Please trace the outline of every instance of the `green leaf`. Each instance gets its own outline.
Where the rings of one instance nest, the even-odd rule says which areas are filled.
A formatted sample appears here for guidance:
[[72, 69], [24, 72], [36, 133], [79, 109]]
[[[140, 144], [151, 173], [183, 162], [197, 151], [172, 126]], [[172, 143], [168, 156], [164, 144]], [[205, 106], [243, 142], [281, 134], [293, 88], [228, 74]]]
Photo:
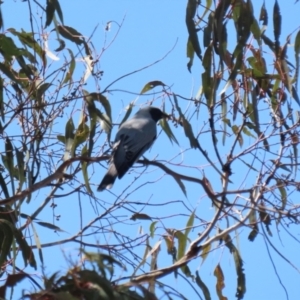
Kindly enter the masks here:
[[298, 57], [300, 54], [300, 29], [297, 33], [295, 40], [294, 47], [295, 52], [295, 56]]
[[193, 279], [193, 276], [191, 272], [189, 267], [187, 266], [189, 265], [185, 265], [181, 267], [181, 271], [187, 276], [185, 277], [192, 277]]
[[[111, 106], [108, 100], [105, 96], [100, 93], [98, 93], [92, 92], [94, 93], [89, 93], [84, 97], [89, 97], [93, 100], [100, 102], [104, 109], [110, 120], [112, 119], [111, 108]], [[88, 102], [89, 101], [91, 100], [88, 98]]]
[[180, 231], [178, 231], [176, 230], [173, 234], [176, 239], [177, 237], [178, 243], [178, 259], [179, 259], [184, 256], [185, 251], [186, 239], [187, 239], [184, 234]]
[[198, 148], [199, 146], [198, 140], [195, 137], [193, 133], [192, 127], [191, 125], [185, 118], [181, 117], [181, 119], [183, 126], [185, 134], [188, 138], [189, 139], [191, 148]]
[[200, 19], [203, 20], [203, 19], [206, 14], [206, 13], [211, 11], [210, 9], [212, 4], [212, 0], [206, 0], [205, 10], [204, 11]]
[[29, 80], [32, 80], [34, 75], [33, 69], [31, 65], [27, 65], [25, 61], [25, 60], [22, 55], [18, 55], [20, 56], [16, 56], [16, 59], [20, 66], [21, 67], [20, 72], [22, 72], [26, 75]]
[[[101, 272], [104, 276], [105, 278], [105, 273], [102, 272], [104, 270], [102, 269], [106, 269], [110, 272], [111, 272], [114, 270], [111, 268], [114, 264], [124, 270], [124, 267], [122, 263], [117, 260], [113, 257], [109, 255], [103, 253], [89, 252], [82, 250], [82, 252], [84, 255], [84, 259], [89, 261], [94, 262], [98, 264], [98, 267]], [[110, 274], [113, 275], [112, 273]]]
[[54, 6], [57, 13], [61, 22], [64, 23], [63, 18], [63, 14], [58, 0], [51, 0], [54, 2]]
[[58, 31], [64, 38], [65, 38], [79, 45], [83, 44], [85, 42], [84, 39], [83, 35], [77, 31], [77, 30], [72, 27], [68, 26], [59, 25], [58, 27], [57, 25]]
[[279, 40], [281, 32], [281, 14], [279, 5], [277, 0], [275, 0], [273, 11], [273, 20], [274, 34], [275, 42], [278, 42], [279, 44]]
[[188, 138], [190, 142], [190, 146], [193, 148], [199, 148], [199, 144], [193, 133], [193, 131], [191, 125], [186, 119], [180, 108], [178, 102], [177, 97], [174, 93], [173, 96], [176, 108], [180, 116], [180, 121], [184, 129], [185, 134]]
[[203, 59], [202, 64], [205, 70], [208, 74], [208, 76], [211, 76], [212, 61], [213, 55], [213, 49], [211, 45], [206, 49]]
[[4, 105], [3, 90], [4, 86], [3, 85], [3, 80], [0, 76], [0, 113], [3, 123], [5, 120]]
[[199, 58], [202, 59], [201, 53], [201, 49], [200, 44], [198, 39], [197, 30], [195, 24], [194, 19], [193, 19], [196, 13], [197, 5], [198, 7], [198, 2], [195, 0], [188, 0], [188, 2], [186, 12], [186, 24], [189, 35], [188, 41], [189, 40], [190, 41], [195, 53], [196, 53]]
[[222, 139], [222, 144], [225, 145], [225, 142], [227, 134], [227, 128], [228, 120], [230, 124], [230, 120], [228, 119], [226, 119], [227, 113], [227, 101], [225, 99], [225, 94], [222, 94], [221, 96], [222, 100], [222, 104], [221, 102], [222, 108], [222, 120], [224, 123], [224, 127]]
[[44, 83], [40, 85], [39, 85], [35, 88], [37, 88], [32, 94], [34, 100], [35, 98], [37, 106], [36, 107], [37, 109], [41, 109], [43, 106], [44, 100], [43, 102], [44, 96], [44, 95], [47, 90], [52, 84], [50, 83]]
[[187, 194], [185, 186], [182, 181], [180, 177], [178, 175], [174, 174], [172, 175], [174, 176], [172, 176], [175, 180], [179, 186], [185, 196], [186, 198], [187, 196]]
[[176, 257], [176, 248], [174, 246], [174, 240], [173, 236], [168, 235], [164, 235], [163, 237], [165, 241], [167, 248], [167, 252], [173, 256], [173, 260], [175, 263]]
[[[184, 256], [186, 249], [187, 242], [189, 238], [188, 237], [194, 223], [195, 213], [195, 211], [193, 211], [189, 218], [187, 223], [186, 226], [185, 233], [183, 234], [179, 231], [176, 232], [176, 236], [178, 239], [179, 246], [178, 247], [178, 259], [179, 259]], [[191, 276], [191, 272], [185, 267], [187, 266], [184, 266], [181, 268], [185, 275], [186, 275], [189, 277]]]
[[158, 221], [153, 221], [155, 222], [152, 222], [149, 229], [151, 238], [155, 237], [154, 236], [155, 231], [156, 227], [156, 225]]
[[10, 79], [14, 82], [19, 83], [20, 83], [20, 81], [17, 77], [15, 73], [11, 68], [6, 65], [2, 63], [0, 63], [0, 71], [1, 71]]
[[1, 154], [2, 161], [4, 166], [6, 170], [10, 173], [10, 167], [8, 163], [7, 156], [3, 154]]
[[[58, 38], [57, 40], [59, 43], [59, 45], [54, 51], [58, 52], [63, 50], [64, 48], [65, 50], [66, 45], [65, 41], [61, 39]], [[66, 50], [70, 51], [72, 50], [68, 49]]]
[[6, 220], [2, 219], [0, 219], [0, 250], [1, 248], [0, 255], [0, 266], [3, 266], [9, 253], [10, 253], [10, 249], [13, 241], [13, 235], [12, 228], [10, 228], [14, 225], [12, 223]]
[[212, 56], [212, 46], [210, 45], [206, 50], [204, 55], [202, 64], [205, 70], [206, 71], [202, 73], [202, 84], [204, 95], [206, 99], [206, 102], [209, 107], [213, 105], [213, 89], [214, 81], [212, 77], [211, 76]]
[[[292, 171], [287, 167], [286, 166], [286, 165], [282, 163], [278, 163], [277, 167], [282, 169], [290, 173]], [[276, 164], [276, 160], [269, 160], [272, 161], [273, 164]]]
[[149, 82], [145, 85], [140, 93], [141, 94], [143, 94], [152, 89], [158, 86], [166, 87], [164, 86], [166, 86], [163, 82], [159, 81], [155, 80], [157, 81], [153, 81]]
[[[82, 169], [82, 173], [86, 189], [89, 194], [92, 195], [92, 193], [93, 193], [90, 185], [89, 176], [87, 171], [88, 165], [88, 163], [84, 161], [82, 161], [81, 164]], [[87, 146], [88, 145], [84, 145], [84, 146], [81, 151], [81, 156], [83, 157], [87, 157], [89, 156]]]
[[6, 30], [10, 32], [14, 35], [17, 36], [22, 44], [27, 46], [31, 48], [39, 55], [43, 62], [44, 67], [46, 67], [47, 63], [46, 57], [46, 53], [37, 42], [34, 38], [34, 34], [31, 32], [26, 32], [22, 30], [22, 32], [18, 32], [13, 28]]
[[189, 218], [189, 219], [186, 225], [185, 235], [188, 239], [188, 236], [194, 224], [195, 215], [195, 211], [193, 211]]
[[[211, 41], [212, 27], [214, 26], [210, 26], [210, 24], [204, 28], [203, 33], [203, 45], [206, 49], [208, 47]], [[210, 18], [209, 19], [210, 21]]]
[[238, 137], [238, 141], [240, 145], [241, 148], [243, 145], [243, 138], [241, 134], [240, 132], [239, 134], [239, 127], [236, 125], [234, 125], [231, 127], [234, 134]]
[[152, 222], [152, 218], [148, 215], [143, 213], [135, 213], [131, 216], [130, 220], [136, 221], [137, 220], [151, 220]]
[[40, 260], [43, 266], [44, 263], [42, 251], [42, 249], [39, 237], [34, 225], [32, 221], [30, 224], [31, 224], [32, 229], [35, 242], [36, 246], [38, 250]]
[[61, 135], [57, 135], [57, 139], [62, 143], [65, 144], [65, 136]]
[[64, 230], [63, 230], [57, 226], [53, 224], [47, 222], [37, 221], [36, 223], [43, 227], [48, 228], [52, 230], [60, 232], [64, 232]]
[[[72, 119], [71, 117], [67, 123], [66, 122], [65, 133], [65, 140], [68, 145], [69, 142], [68, 141], [69, 139], [73, 140], [75, 136], [74, 131], [75, 131], [75, 127]], [[72, 142], [73, 144], [73, 141]]]
[[73, 157], [78, 146], [82, 144], [87, 141], [87, 140], [89, 136], [89, 126], [84, 123], [86, 122], [82, 121], [78, 127], [75, 133], [74, 142], [72, 146], [71, 153], [71, 157]]
[[[285, 59], [283, 59], [279, 61], [281, 65], [279, 69], [279, 70], [283, 75], [283, 80], [282, 80], [285, 86], [291, 95], [293, 95], [292, 84], [292, 78], [289, 76], [290, 72], [290, 71], [287, 60]], [[299, 100], [298, 103], [299, 105]]]
[[[88, 147], [88, 151], [87, 155], [91, 157], [92, 153], [94, 145], [94, 137], [96, 132], [97, 116], [97, 110], [95, 104], [93, 100], [89, 98], [89, 95], [88, 98], [84, 97], [87, 103], [87, 107], [90, 118], [90, 129]], [[84, 95], [88, 95], [88, 92], [84, 91], [83, 92]], [[108, 133], [108, 138], [110, 141], [110, 131]], [[106, 125], [107, 122], [101, 122], [104, 123]], [[111, 131], [111, 123], [110, 125], [110, 129]]]
[[0, 222], [4, 222], [5, 221], [7, 225], [9, 225], [14, 236], [21, 250], [25, 265], [26, 267], [28, 262], [29, 262], [30, 266], [34, 267], [36, 269], [37, 266], [35, 260], [34, 255], [30, 246], [28, 245], [26, 240], [21, 231], [15, 227], [12, 223], [9, 222], [4, 220], [0, 220]]
[[73, 42], [78, 45], [82, 45], [83, 43], [85, 50], [85, 52], [87, 56], [91, 56], [91, 52], [82, 34], [72, 27], [68, 26], [58, 25], [57, 28], [59, 33], [65, 38]]
[[243, 299], [243, 297], [246, 291], [245, 280], [245, 276], [243, 268], [243, 262], [242, 260], [239, 252], [235, 246], [232, 242], [231, 237], [227, 235], [223, 238], [226, 246], [230, 251], [233, 255], [236, 269], [237, 277], [237, 288], [236, 297], [239, 299]]
[[8, 136], [5, 140], [5, 149], [6, 157], [7, 169], [10, 175], [13, 176], [14, 172], [14, 161], [13, 146]]
[[245, 127], [243, 127], [242, 131], [244, 131], [242, 132], [248, 136], [255, 138], [257, 138]]
[[125, 115], [120, 123], [120, 126], [128, 119], [132, 111], [134, 104], [132, 101], [126, 108], [126, 112]]
[[292, 96], [299, 106], [300, 106], [300, 99], [298, 95], [297, 91], [293, 85], [291, 86], [292, 92]]
[[[90, 116], [90, 125], [89, 148], [89, 155], [91, 155], [94, 143], [93, 140], [96, 130], [96, 124], [98, 120], [100, 121], [100, 125], [102, 129], [106, 132], [108, 136], [108, 140], [110, 140], [110, 136], [112, 128], [111, 115], [111, 109], [110, 104], [107, 99], [107, 98], [102, 95], [98, 93], [90, 93], [84, 90], [83, 89], [84, 98], [87, 104], [87, 108]], [[96, 109], [95, 101], [99, 101], [103, 106], [105, 110], [108, 114], [103, 114], [97, 107]]]
[[0, 34], [0, 45], [1, 53], [4, 57], [6, 61], [11, 61], [13, 58], [13, 56], [17, 57], [21, 55], [22, 54], [22, 50], [16, 46], [12, 38], [8, 37], [4, 34]]
[[[7, 185], [3, 177], [1, 171], [0, 174], [0, 184], [2, 191], [4, 194], [5, 198], [9, 198], [9, 194], [8, 192]], [[3, 161], [3, 156], [2, 159]]]
[[98, 100], [102, 105], [103, 106], [106, 113], [108, 117], [110, 124], [111, 124], [112, 117], [111, 108], [110, 104], [107, 98], [101, 94], [98, 95]]
[[214, 271], [214, 275], [217, 279], [216, 288], [217, 294], [220, 300], [224, 300], [227, 299], [227, 298], [223, 296], [222, 291], [225, 286], [224, 281], [224, 277], [223, 272], [221, 268], [220, 264], [218, 264], [215, 269]]
[[16, 211], [12, 209], [9, 205], [5, 206], [0, 206], [0, 219], [6, 220], [7, 221], [14, 226], [17, 222], [17, 215]]
[[191, 19], [193, 19], [196, 13], [197, 8], [198, 4], [199, 3], [195, 0], [188, 0], [186, 11], [186, 18], [190, 20]]
[[70, 49], [67, 49], [70, 55], [71, 59], [70, 59], [68, 72], [67, 72], [65, 77], [63, 81], [63, 85], [64, 84], [68, 82], [72, 83], [72, 78], [76, 65], [75, 59], [73, 53]]
[[250, 129], [255, 131], [255, 133], [257, 133], [257, 129], [255, 125], [256, 124], [254, 124], [250, 122], [245, 122], [245, 126], [246, 126]]
[[257, 222], [256, 212], [253, 208], [249, 216], [249, 225], [253, 228], [248, 237], [248, 238], [251, 242], [254, 241], [254, 240], [258, 234], [259, 230]]
[[236, 47], [233, 54], [233, 57], [236, 57], [236, 60], [234, 65], [232, 69], [226, 84], [225, 86], [220, 93], [225, 93], [229, 86], [231, 86], [233, 82], [236, 78], [240, 71], [243, 66], [243, 54], [244, 44], [243, 46], [240, 42]]
[[280, 192], [281, 196], [282, 205], [281, 206], [281, 210], [284, 211], [287, 203], [287, 194], [286, 190], [284, 186], [285, 186], [285, 182], [279, 179], [276, 180], [277, 184], [277, 187]]
[[271, 222], [271, 218], [269, 214], [266, 211], [264, 207], [265, 206], [263, 202], [261, 202], [260, 209], [259, 213], [260, 219], [265, 225], [266, 228], [269, 235], [270, 236], [272, 236], [272, 233], [270, 229]]
[[55, 7], [53, 2], [55, 1], [53, 0], [47, 0], [46, 11], [46, 19], [45, 28], [49, 26], [51, 23], [53, 19], [55, 10]]
[[[56, 283], [58, 278], [59, 272], [60, 271], [57, 271], [48, 278], [46, 277], [44, 277], [44, 285], [46, 290], [48, 290], [52, 289], [53, 285], [54, 287]], [[65, 295], [65, 298], [62, 297], [61, 299], [69, 300], [75, 300], [71, 298], [71, 299], [68, 298], [68, 295]], [[58, 298], [62, 295], [60, 293], [56, 293], [56, 295]]]
[[[90, 186], [88, 172], [87, 173], [88, 163], [83, 161], [81, 163], [83, 176], [86, 188], [88, 193], [91, 194], [92, 194], [92, 191]], [[81, 155], [83, 157], [88, 157], [88, 152], [87, 145], [86, 145], [82, 148]]]
[[295, 161], [296, 166], [298, 163], [298, 151], [297, 144], [295, 143], [292, 144], [294, 155], [294, 157], [293, 157]]
[[37, 218], [31, 218], [31, 216], [27, 214], [23, 213], [20, 213], [19, 215], [21, 218], [28, 219], [28, 218], [32, 220], [40, 220]]
[[187, 46], [187, 57], [189, 58], [189, 62], [187, 63], [187, 67], [189, 71], [190, 72], [191, 72], [191, 68], [193, 64], [194, 56], [194, 49], [191, 41], [188, 37]]
[[231, 127], [231, 123], [230, 119], [222, 119], [222, 121], [230, 127]]
[[208, 17], [208, 22], [206, 27], [204, 28], [203, 33], [203, 45], [205, 48], [209, 47], [210, 43], [211, 43], [212, 33], [214, 32], [215, 28], [215, 12], [211, 12]]
[[50, 83], [44, 83], [40, 85], [36, 88], [38, 88], [37, 93], [37, 97], [42, 97], [47, 90], [52, 84]]
[[[201, 256], [203, 260], [202, 259], [202, 264], [203, 264], [211, 250], [211, 243], [210, 243], [208, 244], [207, 244], [203, 247], [202, 248]], [[209, 238], [208, 236], [206, 240], [210, 239]]]
[[261, 8], [260, 13], [259, 21], [263, 21], [263, 26], [267, 26], [268, 24], [268, 13], [265, 6], [265, 2], [263, 2], [263, 4]]
[[254, 171], [258, 172], [258, 170], [254, 168], [254, 167], [243, 160], [244, 159], [239, 158], [239, 160], [243, 162], [248, 168], [253, 170]]
[[246, 287], [245, 276], [243, 268], [243, 262], [239, 252], [235, 246], [234, 248], [233, 255], [236, 268], [237, 278], [237, 288], [236, 297], [239, 299], [243, 299], [244, 296], [246, 291]]
[[65, 133], [65, 151], [64, 160], [66, 160], [70, 157], [71, 157], [72, 153], [71, 153], [74, 142], [75, 135], [74, 130], [75, 132], [75, 127], [72, 119], [71, 117], [67, 123], [66, 122]]
[[16, 156], [17, 160], [18, 172], [18, 178], [20, 182], [20, 188], [21, 188], [23, 184], [26, 180], [25, 175], [24, 157], [24, 153], [21, 151], [20, 151], [15, 147]]
[[201, 289], [204, 295], [205, 299], [206, 300], [211, 300], [211, 298], [209, 290], [202, 280], [201, 279], [199, 275], [199, 273], [200, 272], [196, 271], [196, 282], [197, 284]]
[[[107, 114], [103, 114], [97, 109], [96, 108], [96, 113], [99, 119], [101, 128], [103, 129], [108, 136], [110, 136], [112, 128], [112, 125], [111, 120]], [[109, 139], [110, 141], [110, 138]]]
[[219, 27], [218, 28], [219, 43], [218, 52], [219, 50], [219, 55], [222, 61], [224, 61], [226, 60], [227, 50], [228, 39], [227, 28], [227, 22], [225, 22]]
[[[300, 29], [297, 33], [295, 40], [294, 46], [295, 54], [295, 60], [296, 64], [295, 69], [295, 77], [296, 85], [298, 85], [299, 70], [300, 64], [300, 57], [299, 59], [300, 53]], [[295, 95], [297, 98], [296, 102], [300, 105], [298, 102], [299, 101], [300, 103], [296, 90], [293, 85], [293, 89], [292, 91], [295, 96], [294, 95], [293, 96], [294, 100], [295, 98], [296, 100]]]
[[262, 34], [261, 37], [266, 45], [271, 49], [269, 50], [272, 50], [275, 54], [275, 43], [269, 38], [264, 34]]
[[1, 7], [0, 5], [0, 29], [4, 28], [3, 27], [3, 22], [4, 24], [3, 19]]
[[172, 143], [173, 140], [178, 146], [179, 144], [169, 125], [166, 119], [164, 118], [159, 121], [161, 122], [159, 122], [163, 130], [166, 134]]
[[253, 17], [253, 22], [250, 28], [251, 31], [254, 37], [257, 41], [260, 46], [261, 44], [261, 31], [258, 23], [256, 19], [254, 18]]

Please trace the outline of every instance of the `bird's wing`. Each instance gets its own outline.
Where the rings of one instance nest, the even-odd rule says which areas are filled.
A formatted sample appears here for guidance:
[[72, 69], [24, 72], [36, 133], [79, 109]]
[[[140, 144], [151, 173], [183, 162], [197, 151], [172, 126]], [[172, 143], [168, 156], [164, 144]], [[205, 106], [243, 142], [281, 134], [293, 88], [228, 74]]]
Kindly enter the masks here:
[[152, 122], [144, 122], [146, 123], [136, 125], [136, 122], [129, 123], [127, 122], [126, 126], [120, 129], [116, 138], [114, 154], [113, 155], [113, 161], [115, 165], [118, 172], [118, 178], [122, 178], [127, 171], [131, 168], [135, 161], [139, 159], [152, 145], [156, 137], [156, 124]]

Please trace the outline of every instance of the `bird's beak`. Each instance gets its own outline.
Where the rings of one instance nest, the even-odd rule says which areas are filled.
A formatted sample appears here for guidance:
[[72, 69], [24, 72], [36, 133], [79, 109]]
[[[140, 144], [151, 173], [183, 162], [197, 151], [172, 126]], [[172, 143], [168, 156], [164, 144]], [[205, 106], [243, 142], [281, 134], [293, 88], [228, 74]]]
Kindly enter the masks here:
[[171, 119], [171, 115], [169, 115], [163, 112], [163, 118], [170, 119]]

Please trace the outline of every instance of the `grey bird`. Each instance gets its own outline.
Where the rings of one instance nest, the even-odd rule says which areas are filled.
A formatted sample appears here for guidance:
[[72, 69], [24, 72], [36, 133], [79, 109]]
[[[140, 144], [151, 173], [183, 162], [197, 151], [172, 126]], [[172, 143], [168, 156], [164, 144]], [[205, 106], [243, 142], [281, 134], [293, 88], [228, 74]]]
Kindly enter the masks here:
[[132, 166], [153, 144], [156, 138], [157, 131], [156, 124], [160, 119], [170, 117], [158, 108], [149, 106], [139, 110], [132, 118], [124, 122], [120, 127], [117, 133], [114, 141], [112, 154], [108, 170], [101, 182], [97, 190], [102, 191], [106, 189], [110, 189], [118, 176], [120, 180]]

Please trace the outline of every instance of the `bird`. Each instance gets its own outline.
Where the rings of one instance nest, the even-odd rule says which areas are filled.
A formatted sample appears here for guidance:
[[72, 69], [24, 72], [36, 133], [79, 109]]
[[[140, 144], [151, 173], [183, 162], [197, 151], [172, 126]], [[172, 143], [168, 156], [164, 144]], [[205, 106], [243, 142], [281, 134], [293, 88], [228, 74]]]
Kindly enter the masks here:
[[115, 138], [112, 149], [112, 153], [108, 170], [101, 182], [97, 190], [98, 191], [102, 191], [106, 189], [110, 189], [113, 185], [117, 177], [121, 179], [132, 166], [153, 144], [156, 138], [157, 132], [156, 125], [159, 120], [165, 118], [169, 118], [170, 116], [159, 109], [159, 108], [151, 106], [142, 108], [130, 119], [126, 121], [120, 126]]

